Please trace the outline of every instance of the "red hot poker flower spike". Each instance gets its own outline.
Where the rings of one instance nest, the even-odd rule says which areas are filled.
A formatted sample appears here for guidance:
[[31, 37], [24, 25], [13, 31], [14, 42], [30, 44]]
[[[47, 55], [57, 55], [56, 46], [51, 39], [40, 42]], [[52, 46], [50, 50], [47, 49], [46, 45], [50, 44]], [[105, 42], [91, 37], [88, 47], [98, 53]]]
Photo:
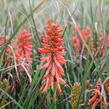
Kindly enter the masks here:
[[56, 85], [57, 88], [59, 93], [61, 94], [62, 92], [60, 85], [60, 83], [64, 85], [66, 83], [62, 78], [63, 75], [64, 77], [64, 71], [61, 65], [66, 64], [66, 61], [63, 56], [65, 55], [64, 47], [63, 46], [64, 42], [62, 38], [62, 28], [60, 24], [56, 23], [55, 23], [51, 20], [50, 20], [47, 25], [46, 30], [46, 34], [42, 36], [42, 48], [37, 49], [39, 50], [39, 52], [43, 55], [47, 55], [41, 58], [42, 62], [46, 63], [41, 67], [41, 70], [46, 69], [46, 72], [43, 78], [43, 84], [44, 82], [43, 86], [42, 84], [43, 92], [46, 92], [49, 87], [51, 86], [52, 90], [54, 89], [54, 85]]
[[16, 54], [17, 60], [21, 62], [25, 60], [27, 62], [31, 62], [32, 60], [31, 61], [32, 49], [32, 44], [30, 31], [29, 33], [28, 31], [24, 29], [24, 30], [21, 31], [17, 38], [17, 44], [18, 42], [17, 47]]
[[[88, 104], [89, 105], [94, 109], [98, 109], [96, 108], [101, 105], [103, 107], [100, 109], [106, 109], [104, 107], [106, 106], [104, 105], [109, 106], [109, 103], [106, 101], [108, 97], [106, 96], [106, 92], [103, 88], [102, 90], [101, 84], [101, 80], [100, 78], [97, 82], [96, 86], [95, 86], [93, 91], [92, 89], [92, 96], [89, 101]], [[109, 80], [106, 80], [105, 84], [104, 84], [109, 95]], [[105, 96], [104, 97], [104, 95], [105, 95]], [[105, 97], [106, 97], [106, 98], [105, 99]]]

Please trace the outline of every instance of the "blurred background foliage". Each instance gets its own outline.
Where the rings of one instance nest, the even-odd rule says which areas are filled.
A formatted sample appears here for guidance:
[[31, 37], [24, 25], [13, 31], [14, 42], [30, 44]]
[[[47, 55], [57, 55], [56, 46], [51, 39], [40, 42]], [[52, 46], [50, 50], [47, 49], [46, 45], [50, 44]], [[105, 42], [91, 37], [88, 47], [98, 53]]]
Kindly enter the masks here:
[[[63, 18], [59, 16], [63, 14], [64, 21], [66, 21], [67, 18], [69, 18], [69, 15], [65, 15], [69, 12], [67, 12], [67, 7], [71, 13], [73, 13], [76, 18], [80, 17], [81, 16], [80, 13], [83, 9], [81, 8], [84, 8], [84, 10], [90, 9], [89, 3], [90, 5], [90, 0], [86, 1], [87, 0], [47, 0], [47, 2], [44, 6], [44, 7], [39, 9], [34, 15], [35, 19], [39, 18], [41, 19], [37, 21], [37, 24], [41, 26], [38, 27], [43, 28], [42, 25], [44, 22], [46, 23], [44, 19], [49, 18], [52, 16], [54, 19], [58, 19], [59, 17], [59, 20]], [[15, 29], [14, 28], [14, 25], [19, 24], [19, 19], [23, 20], [22, 19], [27, 16], [27, 15], [30, 11], [29, 6], [29, 0], [1, 0], [0, 3], [0, 34], [4, 33], [4, 31], [9, 25], [10, 23], [12, 27], [13, 26], [11, 29]], [[109, 6], [108, 4], [109, 0], [91, 0], [95, 3], [92, 4], [94, 5], [93, 7], [95, 11], [96, 5], [99, 1], [103, 1], [106, 6], [105, 6], [103, 10], [107, 12], [109, 10]], [[30, 0], [32, 7], [33, 8], [34, 8], [39, 0]], [[106, 13], [105, 14], [108, 20], [108, 17], [109, 15]], [[10, 31], [14, 31], [13, 30], [8, 30], [10, 34]], [[84, 14], [86, 12], [85, 10]], [[40, 23], [43, 22], [42, 24]], [[86, 14], [85, 16], [87, 16]], [[57, 11], [54, 11], [55, 10]], [[49, 14], [50, 13], [52, 14]]]

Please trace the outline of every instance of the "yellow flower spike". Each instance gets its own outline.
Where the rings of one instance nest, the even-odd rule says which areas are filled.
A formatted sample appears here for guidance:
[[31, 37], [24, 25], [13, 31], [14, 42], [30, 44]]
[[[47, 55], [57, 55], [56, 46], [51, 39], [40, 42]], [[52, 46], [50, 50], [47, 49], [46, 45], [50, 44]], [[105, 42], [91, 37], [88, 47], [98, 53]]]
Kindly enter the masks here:
[[[79, 96], [81, 92], [81, 88], [82, 88], [80, 84], [79, 83], [75, 83], [71, 90], [70, 101], [69, 101], [72, 107], [72, 109], [77, 109], [75, 108], [78, 102]], [[79, 109], [81, 109], [81, 103], [78, 108]]]

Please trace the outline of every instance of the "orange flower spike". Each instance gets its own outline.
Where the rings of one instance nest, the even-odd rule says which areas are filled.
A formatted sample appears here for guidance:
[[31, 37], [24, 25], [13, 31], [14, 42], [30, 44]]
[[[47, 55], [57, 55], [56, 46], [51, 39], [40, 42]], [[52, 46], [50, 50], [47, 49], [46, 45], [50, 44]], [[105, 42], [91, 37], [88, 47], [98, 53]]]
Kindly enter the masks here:
[[[100, 83], [101, 85], [100, 80], [101, 82], [100, 78], [97, 82], [97, 83], [95, 87], [95, 88], [92, 93], [93, 97], [89, 100], [88, 104], [92, 106], [93, 109], [97, 109], [96, 108], [100, 103], [102, 107], [102, 109], [104, 109], [104, 105], [109, 105], [109, 103], [108, 103], [104, 100], [104, 96], [102, 95], [101, 88]], [[108, 79], [105, 83], [107, 91], [109, 90], [107, 89], [108, 87]], [[104, 91], [103, 93], [105, 93]]]
[[98, 93], [95, 89], [93, 93], [94, 93], [94, 96], [89, 100], [88, 104], [91, 105], [94, 103], [98, 96]]
[[31, 59], [32, 53], [32, 44], [30, 31], [29, 33], [28, 31], [24, 29], [25, 30], [21, 30], [21, 31], [17, 38], [17, 42], [18, 44], [17, 45], [16, 56], [18, 60], [18, 61], [22, 62], [20, 61], [24, 61], [25, 58], [26, 62], [30, 62], [33, 60]]
[[66, 64], [66, 60], [64, 58], [65, 53], [63, 45], [64, 45], [64, 43], [62, 37], [62, 26], [60, 24], [56, 23], [55, 23], [51, 20], [49, 20], [47, 25], [46, 28], [46, 33], [47, 34], [43, 35], [42, 40], [42, 48], [39, 48], [38, 50], [42, 55], [41, 61], [45, 63], [41, 68], [41, 70], [47, 69], [46, 70], [46, 72], [43, 78], [42, 87], [44, 87], [43, 92], [46, 92], [49, 87], [51, 86], [52, 90], [54, 89], [54, 86], [55, 84], [60, 94], [62, 93], [62, 91], [60, 85], [61, 84], [65, 84], [65, 82], [62, 78], [61, 76], [64, 76], [64, 71], [61, 65]]
[[72, 37], [71, 41], [72, 39], [72, 44], [74, 48], [74, 52], [76, 53], [80, 52], [82, 48], [81, 47], [81, 40], [76, 36]]
[[[94, 46], [92, 41], [90, 40], [91, 32], [92, 31], [91, 28], [82, 29], [81, 30], [80, 25], [76, 25], [78, 26], [74, 26], [73, 29], [73, 37], [71, 38], [73, 47], [74, 47], [74, 53], [76, 54], [80, 52], [81, 52], [82, 48], [84, 44], [82, 40], [83, 39], [88, 45], [90, 42], [90, 48], [93, 53], [94, 51]], [[86, 49], [86, 47], [84, 51], [85, 53]], [[86, 53], [83, 54], [86, 55]], [[81, 35], [81, 36], [80, 37], [80, 35]]]
[[85, 29], [87, 30], [81, 30], [81, 34], [85, 42], [88, 43], [90, 37], [90, 33], [89, 30]]

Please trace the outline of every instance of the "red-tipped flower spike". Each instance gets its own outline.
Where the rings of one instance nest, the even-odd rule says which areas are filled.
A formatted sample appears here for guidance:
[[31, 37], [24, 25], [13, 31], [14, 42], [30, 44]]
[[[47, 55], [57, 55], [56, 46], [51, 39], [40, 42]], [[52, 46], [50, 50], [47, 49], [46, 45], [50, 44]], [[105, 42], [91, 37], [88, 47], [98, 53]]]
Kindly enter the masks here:
[[[106, 101], [108, 97], [107, 95], [106, 97], [106, 91], [108, 92], [109, 95], [109, 80], [106, 80], [104, 86], [105, 84], [106, 89], [107, 90], [105, 91], [106, 90], [102, 89], [101, 84], [101, 80], [100, 78], [97, 82], [97, 83], [93, 91], [92, 92], [92, 96], [89, 101], [88, 104], [89, 105], [94, 109], [97, 109], [98, 105], [99, 107], [101, 103], [102, 108], [100, 109], [104, 109], [105, 105], [108, 105], [109, 107], [109, 103]], [[103, 85], [103, 84], [102, 83], [102, 85]]]
[[50, 20], [47, 25], [46, 30], [46, 34], [42, 36], [42, 48], [37, 49], [39, 50], [39, 52], [43, 55], [47, 55], [41, 58], [42, 62], [46, 63], [41, 67], [41, 70], [46, 69], [46, 72], [43, 78], [43, 81], [44, 83], [42, 87], [44, 87], [43, 92], [46, 92], [49, 87], [51, 86], [52, 89], [54, 89], [54, 85], [56, 85], [57, 88], [59, 93], [61, 94], [62, 92], [60, 85], [60, 83], [64, 85], [66, 83], [62, 78], [63, 75], [64, 77], [64, 71], [61, 65], [64, 64], [66, 64], [66, 61], [63, 56], [65, 55], [64, 47], [63, 46], [64, 42], [62, 38], [62, 28], [60, 24], [56, 23], [55, 23], [51, 20]]
[[[91, 52], [94, 52], [94, 49], [93, 40], [91, 40], [91, 28], [83, 29], [80, 28], [80, 25], [77, 25], [72, 28], [73, 32], [73, 37], [71, 38], [73, 47], [74, 48], [73, 52], [76, 54], [80, 53], [83, 49], [83, 54], [86, 55], [87, 53], [87, 49], [84, 44], [85, 41], [85, 43], [88, 45], [90, 45], [90, 48]], [[82, 41], [84, 40], [84, 42]]]
[[27, 62], [31, 62], [32, 60], [31, 61], [32, 49], [32, 44], [30, 31], [29, 33], [28, 31], [24, 29], [24, 30], [21, 31], [17, 38], [17, 47], [16, 54], [17, 60], [21, 62], [25, 60]]
[[75, 54], [80, 52], [82, 48], [81, 40], [77, 37], [79, 36], [76, 36], [72, 37], [71, 41], [72, 39], [72, 44], [74, 48], [74, 52]]

